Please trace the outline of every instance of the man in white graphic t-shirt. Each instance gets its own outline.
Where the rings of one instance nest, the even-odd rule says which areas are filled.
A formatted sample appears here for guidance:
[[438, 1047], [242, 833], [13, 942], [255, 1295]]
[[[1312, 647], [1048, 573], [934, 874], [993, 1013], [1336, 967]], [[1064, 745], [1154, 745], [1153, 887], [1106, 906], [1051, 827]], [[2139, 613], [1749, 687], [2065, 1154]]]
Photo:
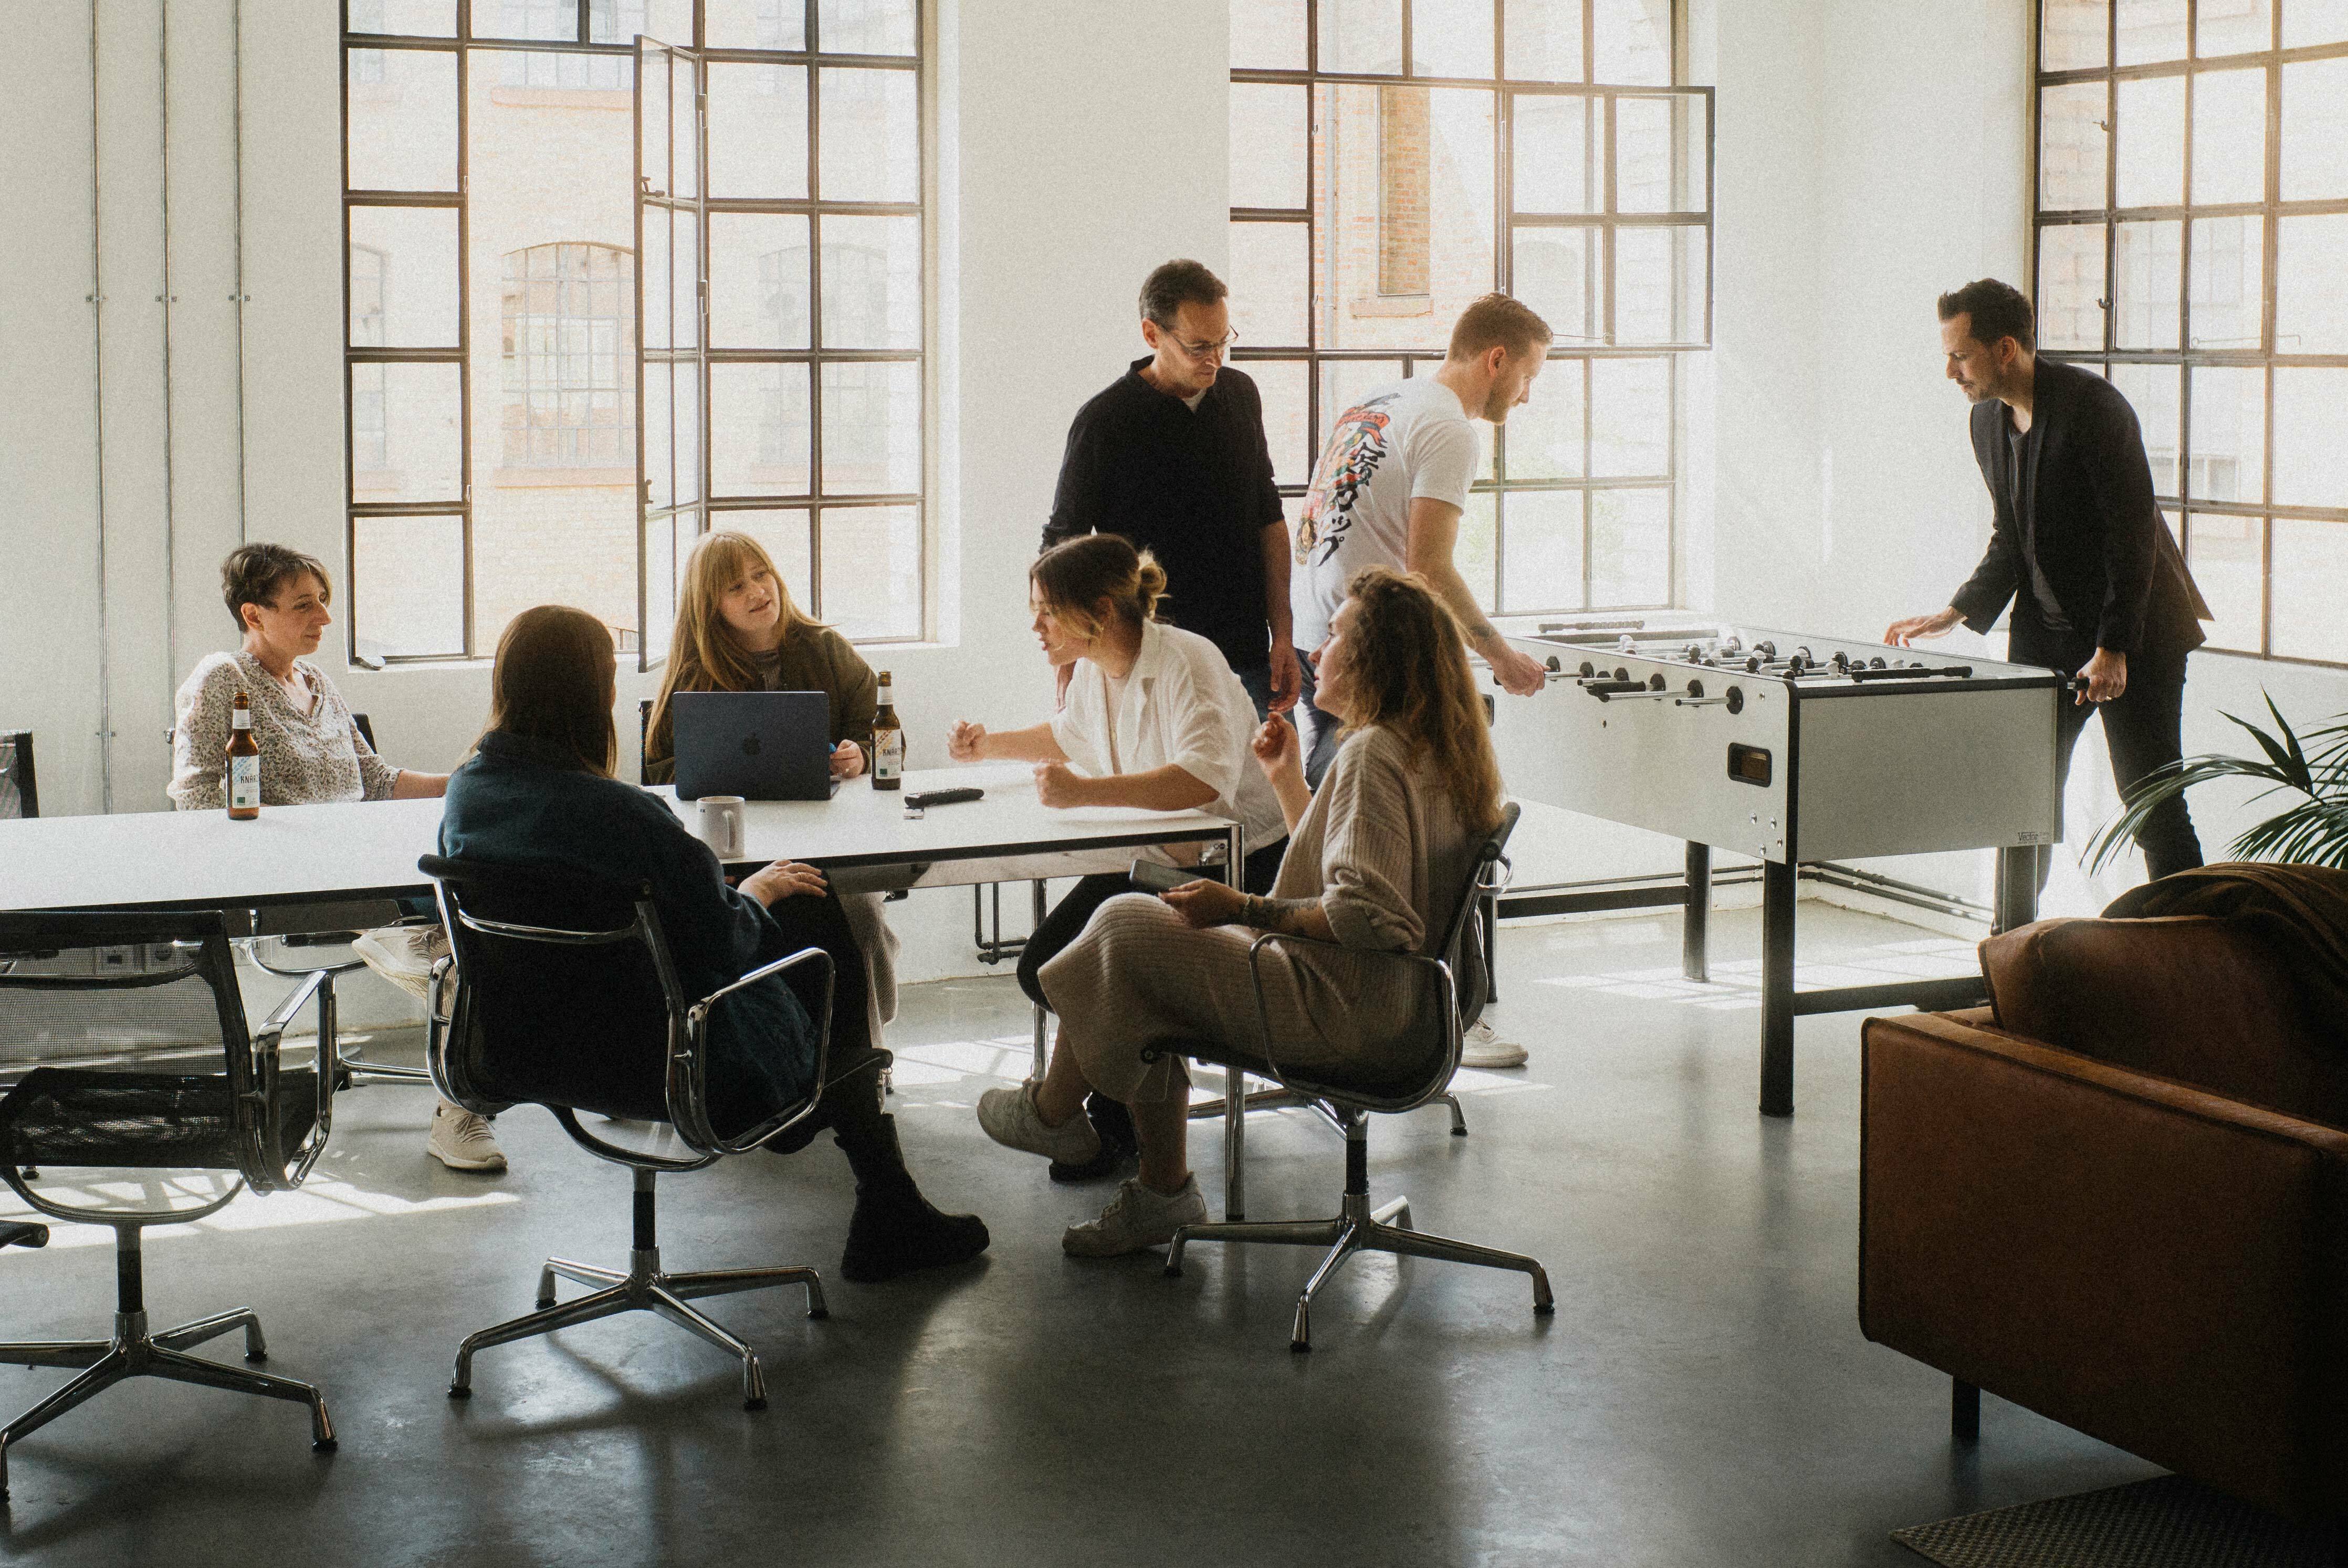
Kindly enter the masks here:
[[[1302, 690], [1295, 708], [1309, 782], [1316, 786], [1335, 755], [1339, 723], [1315, 703], [1317, 651], [1353, 577], [1365, 567], [1381, 564], [1416, 573], [1446, 601], [1504, 690], [1529, 696], [1546, 684], [1542, 666], [1504, 643], [1452, 562], [1459, 525], [1480, 459], [1480, 439], [1472, 420], [1503, 423], [1511, 408], [1526, 402], [1553, 335], [1538, 313], [1507, 295], [1493, 293], [1475, 301], [1455, 324], [1445, 363], [1434, 375], [1405, 380], [1372, 390], [1340, 415], [1314, 471], [1294, 542], [1295, 569], [1290, 574], [1293, 630], [1302, 668]], [[1488, 1018], [1478, 1019], [1463, 1040], [1462, 1064], [1480, 1068], [1519, 1067], [1528, 1060], [1524, 1046], [1498, 1035]]]
[[1521, 696], [1542, 690], [1544, 672], [1537, 661], [1510, 649], [1493, 628], [1452, 562], [1459, 525], [1481, 457], [1476, 418], [1501, 424], [1511, 408], [1527, 401], [1553, 335], [1538, 313], [1509, 296], [1494, 292], [1474, 302], [1455, 324], [1445, 363], [1435, 374], [1392, 383], [1371, 391], [1341, 414], [1316, 466], [1296, 535], [1292, 588], [1293, 631], [1304, 671], [1298, 708], [1308, 781], [1316, 786], [1335, 753], [1337, 721], [1314, 705], [1313, 660], [1353, 577], [1365, 567], [1381, 564], [1420, 574], [1456, 613], [1471, 646], [1486, 659], [1500, 686]]

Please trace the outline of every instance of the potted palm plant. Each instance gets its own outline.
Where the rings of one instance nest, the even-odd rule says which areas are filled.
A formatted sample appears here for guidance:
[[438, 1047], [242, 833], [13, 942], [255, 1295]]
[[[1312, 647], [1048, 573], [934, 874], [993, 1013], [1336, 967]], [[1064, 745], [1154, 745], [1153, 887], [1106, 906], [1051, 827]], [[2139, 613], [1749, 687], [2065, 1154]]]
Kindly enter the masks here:
[[2219, 779], [2256, 780], [2268, 785], [2252, 798], [2261, 800], [2278, 794], [2299, 797], [2239, 835], [2230, 846], [2234, 857], [2348, 869], [2348, 714], [2300, 735], [2268, 697], [2267, 704], [2274, 727], [2272, 732], [2231, 714], [2223, 715], [2256, 740], [2260, 757], [2210, 753], [2185, 758], [2148, 774], [2126, 793], [2124, 810], [2090, 844], [2090, 870], [2100, 871], [2127, 846], [2137, 830], [2155, 808], [2202, 784]]

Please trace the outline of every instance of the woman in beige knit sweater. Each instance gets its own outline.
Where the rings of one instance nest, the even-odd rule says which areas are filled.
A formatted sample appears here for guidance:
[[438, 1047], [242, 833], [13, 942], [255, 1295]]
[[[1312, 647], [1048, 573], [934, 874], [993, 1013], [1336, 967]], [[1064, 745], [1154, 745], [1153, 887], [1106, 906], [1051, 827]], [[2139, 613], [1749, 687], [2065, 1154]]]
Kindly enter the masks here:
[[1448, 927], [1474, 846], [1497, 823], [1502, 802], [1498, 771], [1457, 621], [1420, 579], [1375, 567], [1355, 577], [1317, 661], [1320, 705], [1344, 721], [1348, 734], [1317, 794], [1305, 786], [1294, 730], [1276, 718], [1259, 731], [1252, 748], [1290, 823], [1291, 843], [1270, 897], [1251, 897], [1216, 882], [1196, 881], [1158, 897], [1121, 896], [1104, 904], [1076, 940], [1043, 968], [1039, 979], [1061, 1021], [1056, 1049], [1044, 1080], [981, 1096], [981, 1125], [1000, 1143], [1078, 1164], [1097, 1153], [1097, 1134], [1080, 1107], [1092, 1089], [1130, 1105], [1140, 1142], [1140, 1167], [1099, 1217], [1066, 1230], [1063, 1247], [1072, 1255], [1107, 1257], [1167, 1243], [1179, 1225], [1204, 1221], [1207, 1209], [1187, 1162], [1188, 1075], [1179, 1057], [1143, 1061], [1143, 1050], [1200, 1037], [1236, 1042], [1292, 1068], [1403, 1066], [1421, 1053], [1435, 995], [1403, 968], [1320, 948], [1272, 948], [1261, 956], [1272, 1040], [1261, 1039], [1247, 948], [1265, 930], [1321, 938], [1364, 953], [1432, 952]]

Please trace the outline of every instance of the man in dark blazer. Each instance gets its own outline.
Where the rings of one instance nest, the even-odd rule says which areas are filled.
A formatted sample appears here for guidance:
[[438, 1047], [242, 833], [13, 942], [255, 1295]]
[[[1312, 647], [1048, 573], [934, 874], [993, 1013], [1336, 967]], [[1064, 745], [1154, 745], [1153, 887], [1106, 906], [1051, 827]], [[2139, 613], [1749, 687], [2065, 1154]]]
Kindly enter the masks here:
[[[1972, 401], [1971, 431], [1976, 457], [1995, 505], [1993, 538], [1982, 562], [1946, 610], [1894, 622], [1884, 640], [1896, 645], [1944, 634], [1960, 623], [1985, 634], [2011, 601], [2009, 660], [2077, 673], [2085, 687], [2058, 710], [2057, 780], [2066, 780], [2072, 752], [2089, 715], [2101, 711], [2115, 778], [2122, 791], [2181, 754], [2181, 707], [2188, 654], [2205, 641], [2199, 622], [2210, 615], [2159, 512], [2137, 417], [2121, 392], [2093, 371], [2036, 357], [2031, 302], [2007, 283], [1981, 279], [1937, 301], [1947, 374]], [[2149, 817], [2136, 835], [2154, 879], [2203, 864], [2185, 801], [2177, 797]], [[2041, 848], [2037, 878], [2042, 888], [2051, 866], [2051, 851]]]

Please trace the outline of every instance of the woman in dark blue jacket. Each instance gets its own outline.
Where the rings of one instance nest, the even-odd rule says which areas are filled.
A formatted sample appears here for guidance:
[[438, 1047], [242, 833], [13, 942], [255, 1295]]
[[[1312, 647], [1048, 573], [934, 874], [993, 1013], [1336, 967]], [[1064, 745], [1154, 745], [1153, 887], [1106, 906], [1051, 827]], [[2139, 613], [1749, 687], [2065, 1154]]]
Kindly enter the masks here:
[[[829, 1070], [821, 1102], [789, 1147], [828, 1125], [856, 1173], [858, 1198], [840, 1270], [848, 1279], [869, 1282], [974, 1256], [989, 1244], [987, 1229], [975, 1215], [943, 1215], [927, 1203], [904, 1166], [893, 1119], [880, 1112], [879, 1071], [890, 1059], [868, 1035], [862, 961], [841, 908], [815, 868], [778, 860], [730, 887], [715, 856], [654, 795], [613, 779], [615, 657], [607, 628], [578, 609], [544, 605], [516, 617], [500, 640], [492, 677], [491, 717], [476, 752], [448, 780], [439, 840], [444, 856], [573, 873], [626, 884], [647, 883], [685, 994], [705, 997], [757, 966], [812, 945], [834, 956], [836, 981]], [[805, 1095], [819, 1051], [814, 1024], [778, 976], [724, 999], [711, 1017], [706, 1064], [713, 1121], [723, 1133], [753, 1125]]]

